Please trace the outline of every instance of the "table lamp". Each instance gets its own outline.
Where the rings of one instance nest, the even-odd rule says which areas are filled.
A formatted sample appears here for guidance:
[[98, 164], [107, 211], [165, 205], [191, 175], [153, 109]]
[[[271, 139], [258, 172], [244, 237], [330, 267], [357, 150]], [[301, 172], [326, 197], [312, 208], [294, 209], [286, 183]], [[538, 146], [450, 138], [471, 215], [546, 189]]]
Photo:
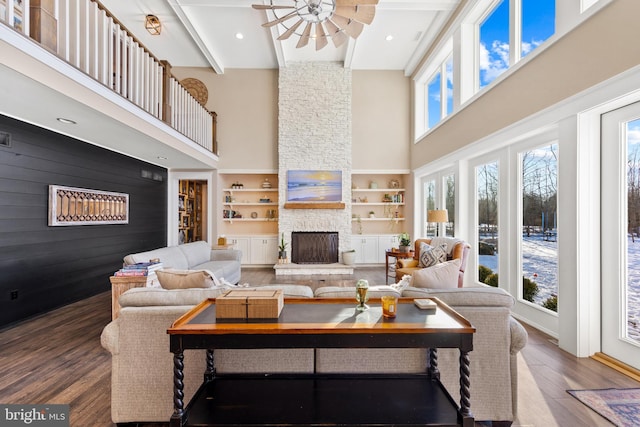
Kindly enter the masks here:
[[[441, 210], [428, 210], [427, 217], [427, 223], [448, 223], [448, 213], [446, 209]], [[439, 227], [440, 226], [436, 225], [436, 236], [440, 235], [439, 234]]]

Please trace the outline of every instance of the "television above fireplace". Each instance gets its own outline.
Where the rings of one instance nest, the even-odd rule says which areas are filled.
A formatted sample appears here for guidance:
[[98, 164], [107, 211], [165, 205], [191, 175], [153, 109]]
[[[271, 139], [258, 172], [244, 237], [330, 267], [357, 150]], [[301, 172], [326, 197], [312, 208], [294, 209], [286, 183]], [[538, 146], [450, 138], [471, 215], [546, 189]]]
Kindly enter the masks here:
[[338, 170], [289, 170], [287, 173], [287, 203], [333, 203], [342, 201], [342, 171]]

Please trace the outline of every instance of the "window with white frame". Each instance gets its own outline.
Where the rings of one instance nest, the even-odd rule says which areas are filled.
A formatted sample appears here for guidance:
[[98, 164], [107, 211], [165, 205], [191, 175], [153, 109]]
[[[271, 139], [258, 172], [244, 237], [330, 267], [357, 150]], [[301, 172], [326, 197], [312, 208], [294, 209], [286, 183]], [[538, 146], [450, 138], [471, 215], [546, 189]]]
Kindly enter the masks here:
[[[424, 227], [423, 234], [425, 237], [446, 236], [454, 237], [455, 231], [455, 215], [456, 205], [455, 182], [455, 174], [451, 171], [444, 171], [426, 177], [422, 179], [424, 202], [424, 209], [422, 213], [424, 220]], [[444, 223], [428, 223], [428, 210], [439, 210], [446, 209], [447, 211], [448, 222]]]
[[427, 111], [427, 124], [429, 129], [433, 127], [453, 111], [453, 57], [449, 56], [439, 67], [437, 71], [427, 84], [427, 95], [426, 99]]
[[522, 274], [522, 288], [519, 293], [520, 298], [557, 313], [558, 297], [558, 254], [557, 231], [558, 148], [558, 144], [553, 143], [528, 149], [518, 153], [521, 174], [520, 189], [521, 204], [520, 215], [522, 227], [520, 242], [520, 266]]
[[[423, 216], [426, 220], [426, 215], [428, 211], [436, 208], [436, 178], [427, 178], [423, 180], [424, 201], [425, 201], [423, 213]], [[435, 236], [435, 228], [430, 227], [433, 225], [424, 221], [425, 227], [423, 235], [427, 237], [431, 236]]]
[[536, 48], [555, 33], [555, 0], [499, 0], [478, 24], [478, 51], [477, 55], [478, 67], [478, 89], [484, 88], [510, 67]]
[[478, 272], [477, 280], [492, 286], [497, 287], [499, 283], [498, 278], [498, 232], [499, 176], [498, 161], [480, 165], [475, 168], [476, 186], [476, 198], [478, 257]]
[[415, 133], [418, 137], [435, 126], [445, 117], [453, 112], [454, 92], [453, 61], [453, 39], [448, 39], [428, 63], [423, 70], [419, 72], [414, 84], [415, 98]]

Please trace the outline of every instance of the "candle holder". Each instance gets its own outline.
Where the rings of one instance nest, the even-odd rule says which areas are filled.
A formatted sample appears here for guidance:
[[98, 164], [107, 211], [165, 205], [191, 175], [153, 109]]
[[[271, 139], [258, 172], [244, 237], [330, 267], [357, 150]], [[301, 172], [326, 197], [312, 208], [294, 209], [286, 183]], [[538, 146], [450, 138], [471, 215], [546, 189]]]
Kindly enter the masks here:
[[356, 299], [358, 303], [355, 310], [361, 311], [369, 310], [369, 306], [365, 304], [368, 300], [368, 291], [369, 285], [367, 280], [361, 279], [356, 282]]

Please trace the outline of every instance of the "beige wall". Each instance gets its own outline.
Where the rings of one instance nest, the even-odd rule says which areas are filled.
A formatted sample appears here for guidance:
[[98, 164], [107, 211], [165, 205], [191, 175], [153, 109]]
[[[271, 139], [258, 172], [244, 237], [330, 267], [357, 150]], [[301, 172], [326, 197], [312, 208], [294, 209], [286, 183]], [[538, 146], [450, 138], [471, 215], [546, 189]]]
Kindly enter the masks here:
[[218, 114], [218, 129], [217, 136], [219, 148], [219, 169], [240, 169], [277, 170], [277, 126], [278, 70], [227, 69], [221, 76], [208, 68], [173, 68], [174, 75], [180, 79], [191, 77], [199, 79], [207, 86], [209, 97], [206, 107]]
[[[218, 138], [220, 158], [219, 169], [238, 169], [277, 170], [278, 92], [278, 70], [227, 69], [221, 76], [211, 70], [200, 68], [173, 68], [173, 74], [180, 79], [192, 77], [204, 82], [209, 92], [207, 108], [218, 113]], [[409, 168], [410, 127], [410, 80], [400, 71], [353, 71], [352, 118], [353, 170], [369, 170], [373, 169], [394, 170]]]
[[640, 11], [640, 0], [616, 0], [562, 38], [528, 63], [496, 85], [412, 147], [411, 154], [411, 167], [415, 169], [510, 125], [524, 118], [620, 73], [640, 63], [640, 26], [637, 21]]
[[362, 71], [354, 70], [352, 74], [353, 86], [352, 109], [352, 149], [353, 155], [352, 164], [353, 170], [370, 170], [409, 169], [410, 137], [410, 79], [401, 71]]

